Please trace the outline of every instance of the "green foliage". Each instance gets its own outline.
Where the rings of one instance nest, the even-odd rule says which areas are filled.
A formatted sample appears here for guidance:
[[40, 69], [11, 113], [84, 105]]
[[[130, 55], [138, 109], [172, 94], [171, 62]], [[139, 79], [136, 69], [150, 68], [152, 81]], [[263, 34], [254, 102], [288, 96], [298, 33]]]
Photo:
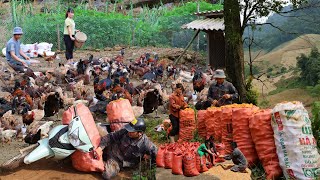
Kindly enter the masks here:
[[318, 82], [320, 78], [320, 54], [318, 50], [318, 49], [313, 48], [309, 56], [302, 54], [301, 56], [297, 57], [298, 63], [297, 61], [297, 65], [301, 70], [301, 80], [305, 82], [308, 85], [315, 86]]
[[312, 95], [311, 96], [316, 98], [319, 100], [320, 100], [320, 84], [315, 85], [317, 86], [307, 86], [307, 88], [308, 92]]
[[313, 134], [317, 141], [317, 146], [320, 147], [320, 103], [318, 100], [316, 103], [315, 101], [312, 107], [312, 116], [313, 114], [312, 123], [312, 128]]
[[[99, 12], [95, 10], [90, 10], [84, 5], [80, 4], [74, 7], [75, 15], [76, 28], [87, 34], [88, 38], [84, 48], [91, 49], [102, 49], [106, 47], [112, 47], [116, 45], [144, 46], [177, 47], [185, 47], [192, 36], [193, 32], [188, 30], [182, 30], [180, 26], [197, 18], [189, 14], [196, 12], [196, 2], [192, 3], [187, 3], [182, 6], [169, 10], [164, 7], [150, 9], [145, 7], [142, 13], [136, 17], [132, 17], [132, 13], [125, 15], [115, 12], [111, 13]], [[67, 7], [62, 4], [58, 4], [53, 7], [49, 7], [45, 13], [39, 14], [30, 13], [26, 14], [19, 13], [16, 17], [24, 17], [21, 25], [25, 32], [23, 43], [45, 42], [49, 42], [54, 44], [53, 48], [57, 48], [58, 44], [57, 30], [60, 32], [60, 47], [64, 47], [63, 37], [64, 15]], [[222, 5], [214, 5], [201, 1], [200, 4], [200, 10], [211, 10], [222, 9]], [[200, 49], [206, 50], [206, 37], [201, 32], [200, 41]], [[13, 5], [13, 10], [20, 9]]]
[[262, 108], [270, 108], [271, 106], [270, 102], [266, 99], [265, 99], [261, 101], [260, 101], [258, 106]]
[[300, 79], [296, 77], [292, 77], [287, 79], [282, 79], [274, 85], [278, 88], [268, 93], [268, 95], [272, 95], [277, 94], [284, 91], [289, 89], [300, 88], [304, 88], [304, 83], [299, 80]]
[[151, 119], [145, 118], [146, 124], [147, 125], [146, 134], [151, 140], [151, 141], [159, 143], [163, 143], [167, 142], [167, 136], [166, 132], [162, 131], [163, 132], [156, 132], [155, 129], [156, 126], [162, 123], [163, 122], [159, 120], [161, 119]]
[[247, 103], [251, 103], [255, 105], [259, 104], [258, 103], [259, 92], [255, 89], [253, 88], [252, 81], [253, 80], [252, 77], [250, 77], [247, 79], [246, 86], [246, 95]]

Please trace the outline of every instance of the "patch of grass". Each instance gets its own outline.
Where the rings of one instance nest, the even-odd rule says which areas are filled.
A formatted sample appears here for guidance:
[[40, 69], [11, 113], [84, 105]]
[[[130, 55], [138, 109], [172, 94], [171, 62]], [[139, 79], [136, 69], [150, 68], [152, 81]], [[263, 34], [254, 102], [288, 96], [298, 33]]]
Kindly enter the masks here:
[[302, 82], [296, 77], [291, 77], [293, 78], [283, 79], [281, 80], [274, 85], [278, 88], [268, 93], [270, 94], [267, 95], [272, 95], [277, 94], [284, 91], [289, 89], [300, 88], [304, 88], [304, 86], [303, 82]]
[[152, 142], [155, 142], [159, 144], [162, 144], [167, 142], [167, 135], [165, 131], [159, 132], [155, 131], [155, 127], [163, 122], [161, 118], [157, 119], [153, 118], [144, 118], [144, 119], [146, 122], [147, 127], [146, 131], [146, 135], [150, 138]]

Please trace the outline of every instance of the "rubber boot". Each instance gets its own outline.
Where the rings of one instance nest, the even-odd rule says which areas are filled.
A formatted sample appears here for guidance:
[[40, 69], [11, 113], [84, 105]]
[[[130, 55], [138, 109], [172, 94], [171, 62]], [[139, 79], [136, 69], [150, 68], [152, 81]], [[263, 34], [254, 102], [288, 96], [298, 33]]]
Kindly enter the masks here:
[[169, 136], [170, 142], [171, 143], [175, 143], [175, 136]]
[[175, 141], [178, 141], [179, 139], [179, 135], [175, 135], [174, 137]]

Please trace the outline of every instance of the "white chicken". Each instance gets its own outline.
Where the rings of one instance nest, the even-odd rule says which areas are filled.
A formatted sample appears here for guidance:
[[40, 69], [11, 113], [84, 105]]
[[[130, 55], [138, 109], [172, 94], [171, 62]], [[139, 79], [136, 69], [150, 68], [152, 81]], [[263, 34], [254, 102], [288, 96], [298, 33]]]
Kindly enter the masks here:
[[48, 134], [51, 129], [52, 124], [53, 126], [53, 121], [49, 121], [39, 127], [40, 130], [41, 128], [41, 136], [44, 137], [48, 137]]
[[3, 128], [0, 128], [0, 130], [2, 142], [3, 144], [3, 142], [11, 144], [9, 143], [12, 142], [12, 138], [16, 136], [17, 135], [17, 131], [16, 130], [12, 130], [8, 129], [9, 130], [3, 130]]

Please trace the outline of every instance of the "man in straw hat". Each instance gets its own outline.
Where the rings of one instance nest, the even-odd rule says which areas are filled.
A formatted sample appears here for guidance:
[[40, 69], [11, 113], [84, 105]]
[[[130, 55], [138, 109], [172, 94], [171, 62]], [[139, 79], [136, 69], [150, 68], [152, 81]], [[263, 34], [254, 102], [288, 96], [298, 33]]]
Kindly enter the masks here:
[[225, 80], [226, 77], [224, 71], [220, 69], [217, 69], [215, 72], [213, 78], [214, 76], [215, 81], [210, 87], [209, 89], [207, 99], [208, 97], [208, 101], [210, 101], [212, 105], [217, 106], [221, 106], [231, 104], [232, 104], [234, 99], [235, 101], [238, 97], [238, 93], [233, 84]]
[[26, 68], [29, 64], [30, 66], [30, 59], [21, 49], [20, 44], [21, 46], [20, 40], [23, 34], [22, 28], [20, 27], [15, 27], [13, 31], [13, 37], [7, 42], [6, 47], [6, 58], [9, 64], [15, 71], [24, 72]]

